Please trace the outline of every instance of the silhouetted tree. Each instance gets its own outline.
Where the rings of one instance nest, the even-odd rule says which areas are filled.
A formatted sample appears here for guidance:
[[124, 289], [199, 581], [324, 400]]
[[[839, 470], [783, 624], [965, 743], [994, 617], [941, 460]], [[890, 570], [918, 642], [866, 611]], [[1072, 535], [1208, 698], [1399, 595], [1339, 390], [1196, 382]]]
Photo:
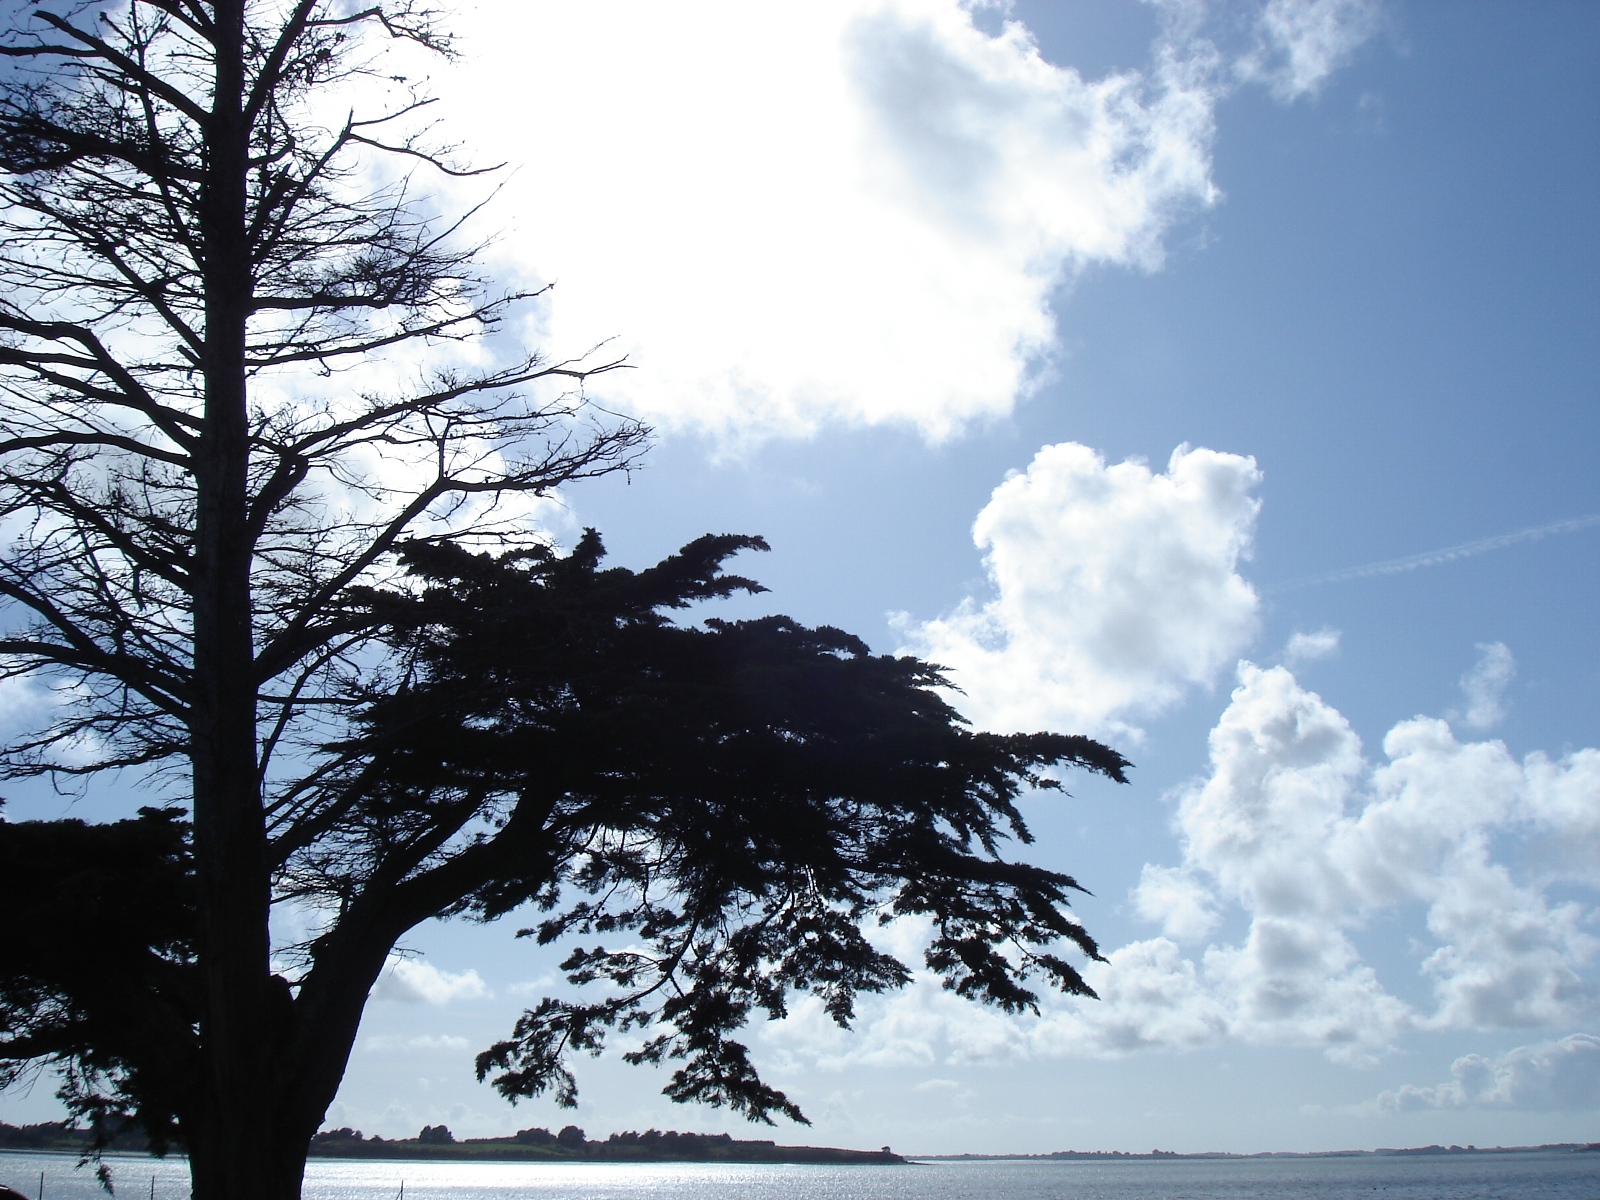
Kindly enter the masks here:
[[[63, 701], [48, 726], [10, 747], [4, 767], [14, 776], [86, 777], [128, 767], [148, 773], [177, 803], [124, 822], [1, 824], [0, 1084], [52, 1063], [72, 1110], [185, 1145], [198, 1200], [296, 1197], [308, 1147], [341, 1081], [368, 994], [400, 936], [435, 916], [493, 918], [533, 903], [544, 941], [626, 933], [642, 950], [578, 949], [566, 962], [571, 981], [615, 984], [601, 1003], [547, 999], [478, 1062], [505, 1095], [574, 1094], [566, 1053], [598, 1049], [607, 1027], [643, 1031], [634, 1061], [680, 1061], [668, 1094], [738, 1107], [756, 1119], [799, 1110], [759, 1079], [733, 1032], [757, 1009], [778, 1014], [792, 989], [815, 991], [844, 1023], [857, 993], [903, 983], [907, 968], [870, 947], [860, 927], [876, 914], [926, 913], [937, 930], [926, 961], [962, 994], [1026, 1008], [1035, 971], [1070, 992], [1087, 989], [1049, 944], [1095, 945], [1063, 911], [1070, 878], [1001, 860], [1002, 836], [1027, 837], [1012, 800], [1047, 768], [1074, 763], [1121, 778], [1122, 759], [1087, 739], [969, 733], [933, 690], [943, 681], [926, 663], [873, 657], [852, 637], [779, 619], [680, 629], [670, 611], [755, 585], [721, 573], [723, 559], [753, 539], [704, 539], [647, 572], [603, 570], [592, 534], [568, 557], [532, 544], [507, 501], [628, 465], [645, 433], [541, 386], [582, 381], [616, 362], [522, 359], [482, 371], [453, 365], [449, 344], [482, 338], [525, 296], [490, 293], [451, 224], [437, 225], [400, 167], [452, 171], [416, 124], [426, 102], [379, 67], [372, 39], [448, 54], [433, 12], [416, 0], [358, 6], [327, 0], [0, 0], [0, 389], [0, 586], [5, 674], [48, 678]], [[275, 904], [297, 906], [315, 928], [304, 945], [273, 947], [267, 922]], [[445, 354], [408, 389], [368, 377], [377, 359], [417, 360]], [[397, 99], [373, 116], [327, 120], [331, 100], [382, 92]], [[491, 557], [471, 547], [508, 540], [525, 548]]]
[[[651, 1031], [629, 1062], [682, 1062], [665, 1091], [674, 1099], [726, 1104], [764, 1121], [775, 1111], [803, 1121], [793, 1103], [760, 1080], [734, 1033], [755, 1009], [780, 1018], [793, 991], [814, 991], [841, 1026], [851, 1018], [856, 993], [898, 987], [910, 978], [905, 964], [871, 946], [862, 928], [872, 918], [929, 917], [936, 931], [925, 960], [957, 992], [1017, 1012], [1036, 1003], [1023, 981], [1037, 972], [1067, 993], [1089, 992], [1077, 970], [1043, 948], [1064, 938], [1092, 956], [1096, 945], [1064, 910], [1072, 878], [999, 858], [1002, 838], [1030, 838], [1013, 801], [1024, 786], [1058, 786], [1041, 769], [1072, 765], [1122, 779], [1123, 759], [1091, 739], [1057, 734], [999, 735], [971, 731], [934, 690], [948, 684], [937, 668], [911, 657], [873, 656], [859, 639], [832, 628], [808, 628], [783, 617], [685, 627], [670, 622], [670, 610], [760, 587], [720, 569], [729, 554], [766, 547], [756, 537], [704, 537], [646, 572], [602, 568], [601, 540], [590, 530], [568, 557], [541, 548], [495, 557], [435, 543], [406, 547], [401, 556], [421, 589], [367, 594], [391, 635], [403, 681], [375, 693], [321, 784], [328, 797], [316, 847], [290, 872], [301, 895], [351, 914], [389, 878], [415, 880], [417, 912], [452, 909], [489, 921], [529, 903], [554, 913], [527, 933], [544, 943], [623, 932], [631, 949], [579, 948], [562, 964], [573, 984], [608, 981], [607, 997], [593, 1004], [548, 998], [478, 1060], [478, 1072], [511, 1099], [554, 1089], [562, 1104], [575, 1098], [567, 1051], [599, 1051], [608, 1027]], [[428, 866], [440, 836], [480, 829], [469, 849]]]
[[[408, 533], [492, 531], [507, 500], [622, 467], [643, 443], [637, 424], [597, 421], [541, 384], [573, 386], [616, 363], [523, 358], [486, 369], [461, 365], [450, 344], [479, 340], [527, 296], [488, 291], [455, 224], [434, 222], [407, 170], [454, 170], [426, 141], [425, 98], [376, 67], [377, 40], [448, 53], [432, 10], [418, 0], [352, 5], [333, 0], [0, 0], [0, 520], [5, 674], [49, 676], [61, 690], [56, 720], [5, 757], [11, 775], [84, 776], [128, 766], [180, 775], [192, 815], [196, 974], [180, 1017], [141, 1030], [191, 1082], [178, 1111], [200, 1198], [293, 1195], [327, 1081], [306, 1063], [344, 1060], [338, 1036], [272, 968], [268, 928], [276, 841], [302, 828], [284, 805], [303, 759], [287, 756], [305, 713], [336, 712], [371, 632], [345, 598]], [[92, 1112], [127, 1081], [116, 1064], [67, 1076], [68, 1102]], [[386, 376], [370, 376], [379, 356], [417, 364]], [[0, 1056], [21, 1060], [39, 1043], [21, 1037]]]

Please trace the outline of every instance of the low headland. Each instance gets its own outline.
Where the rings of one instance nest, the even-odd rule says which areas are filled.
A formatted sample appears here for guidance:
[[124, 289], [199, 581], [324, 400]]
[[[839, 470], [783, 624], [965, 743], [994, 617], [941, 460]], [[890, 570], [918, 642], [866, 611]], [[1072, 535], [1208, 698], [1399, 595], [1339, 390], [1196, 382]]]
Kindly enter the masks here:
[[506, 1161], [705, 1162], [844, 1164], [848, 1163], [902, 1163], [907, 1161], [886, 1147], [872, 1151], [828, 1147], [779, 1145], [774, 1140], [738, 1140], [729, 1135], [655, 1130], [615, 1133], [602, 1141], [588, 1139], [583, 1130], [571, 1125], [554, 1134], [543, 1128], [524, 1129], [508, 1137], [455, 1139], [445, 1125], [424, 1127], [415, 1139], [387, 1139], [366, 1136], [347, 1128], [321, 1132], [313, 1140], [311, 1155], [324, 1158], [435, 1159]]
[[[727, 1135], [654, 1130], [614, 1133], [604, 1140], [590, 1140], [580, 1128], [571, 1125], [555, 1133], [543, 1128], [529, 1128], [506, 1137], [457, 1139], [445, 1125], [426, 1126], [413, 1138], [388, 1139], [347, 1128], [325, 1130], [314, 1137], [311, 1149], [312, 1158], [557, 1162], [712, 1162], [810, 1164], [899, 1164], [907, 1160], [886, 1147], [874, 1151], [829, 1147], [780, 1145], [771, 1140], [739, 1140]], [[0, 1150], [86, 1151], [93, 1141], [93, 1132], [61, 1121], [17, 1127], [0, 1123]], [[138, 1130], [129, 1129], [112, 1138], [108, 1150], [136, 1153], [148, 1147]]]

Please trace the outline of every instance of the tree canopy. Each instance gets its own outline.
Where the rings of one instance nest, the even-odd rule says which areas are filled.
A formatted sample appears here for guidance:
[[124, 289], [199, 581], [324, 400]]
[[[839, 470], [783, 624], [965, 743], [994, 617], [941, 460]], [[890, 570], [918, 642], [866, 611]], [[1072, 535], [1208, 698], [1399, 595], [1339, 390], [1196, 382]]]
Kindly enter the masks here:
[[1122, 757], [1087, 738], [1053, 734], [1001, 735], [971, 731], [935, 690], [947, 683], [937, 668], [911, 657], [874, 656], [859, 639], [833, 628], [809, 628], [783, 617], [682, 626], [668, 612], [757, 585], [719, 570], [728, 554], [763, 545], [757, 538], [703, 537], [650, 570], [602, 569], [600, 539], [590, 532], [567, 557], [539, 550], [496, 557], [422, 545], [402, 556], [423, 590], [372, 596], [398, 641], [407, 682], [369, 705], [359, 717], [350, 793], [334, 787], [336, 817], [303, 884], [310, 896], [346, 898], [364, 881], [415, 868], [442, 829], [486, 826], [452, 865], [478, 855], [481, 880], [452, 905], [486, 920], [531, 903], [551, 914], [528, 932], [542, 942], [611, 935], [648, 949], [576, 948], [563, 965], [571, 981], [612, 984], [597, 1003], [547, 1000], [477, 1062], [504, 1095], [574, 1094], [563, 1051], [597, 1048], [608, 1025], [652, 1031], [631, 1062], [682, 1061], [667, 1090], [674, 1099], [725, 1103], [762, 1120], [775, 1110], [801, 1120], [797, 1107], [760, 1082], [733, 1033], [755, 1009], [779, 1018], [792, 991], [814, 991], [841, 1025], [850, 1020], [856, 996], [906, 983], [907, 966], [871, 946], [862, 929], [870, 920], [925, 915], [935, 925], [926, 963], [959, 993], [1017, 1011], [1036, 1004], [1024, 981], [1037, 973], [1066, 993], [1088, 993], [1079, 972], [1045, 947], [1062, 940], [1093, 956], [1095, 943], [1063, 909], [1074, 879], [1001, 858], [1003, 839], [1031, 840], [1014, 802], [1023, 787], [1059, 787], [1045, 769], [1076, 765], [1122, 779]]

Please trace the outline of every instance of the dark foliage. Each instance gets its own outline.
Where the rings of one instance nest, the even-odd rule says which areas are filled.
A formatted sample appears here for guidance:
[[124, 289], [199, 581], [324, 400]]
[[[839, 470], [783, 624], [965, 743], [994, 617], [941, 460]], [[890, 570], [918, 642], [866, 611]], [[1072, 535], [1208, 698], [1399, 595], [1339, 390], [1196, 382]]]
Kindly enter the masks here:
[[364, 1134], [350, 1127], [342, 1127], [331, 1130], [319, 1131], [313, 1138], [311, 1144], [314, 1149], [331, 1143], [360, 1142], [365, 1140]]
[[[29, 1060], [47, 1059], [133, 1100], [130, 1115], [161, 1153], [172, 1135], [174, 1103], [187, 1088], [196, 1064], [166, 1054], [174, 1029], [187, 1032], [196, 1021], [194, 888], [187, 828], [179, 811], [145, 808], [137, 819], [94, 826], [77, 820], [0, 824], [0, 990], [0, 1049], [10, 1061], [0, 1082], [11, 1082]], [[107, 1145], [125, 1124], [102, 1086], [67, 1087], [74, 1117], [89, 1117], [98, 1142]]]
[[76, 1150], [88, 1144], [89, 1132], [68, 1121], [57, 1121], [15, 1126], [0, 1121], [0, 1149], [11, 1150]]
[[719, 568], [732, 552], [763, 547], [757, 538], [704, 537], [650, 570], [602, 569], [600, 539], [590, 531], [569, 557], [538, 550], [496, 558], [427, 543], [402, 556], [423, 589], [370, 595], [403, 654], [405, 683], [375, 698], [361, 717], [362, 735], [342, 747], [356, 767], [339, 817], [300, 876], [307, 890], [342, 896], [389, 871], [393, 848], [435, 836], [443, 818], [472, 837], [456, 862], [479, 857], [496, 862], [452, 907], [487, 921], [531, 902], [551, 913], [529, 933], [543, 943], [616, 936], [643, 949], [579, 945], [562, 964], [574, 986], [605, 980], [604, 1000], [547, 999], [477, 1063], [508, 1098], [554, 1091], [562, 1104], [575, 1099], [566, 1051], [599, 1051], [607, 1027], [646, 1031], [629, 1062], [681, 1062], [666, 1090], [671, 1098], [729, 1105], [759, 1120], [800, 1110], [757, 1077], [745, 1047], [731, 1036], [755, 1011], [780, 1018], [793, 991], [814, 992], [841, 1026], [851, 1019], [857, 994], [900, 986], [909, 968], [870, 945], [863, 926], [898, 916], [927, 916], [936, 931], [925, 961], [956, 992], [1013, 1011], [1035, 1007], [1032, 976], [1070, 994], [1090, 994], [1078, 970], [1048, 947], [1063, 941], [1092, 957], [1096, 944], [1065, 909], [1073, 878], [1001, 857], [1003, 839], [1030, 840], [1014, 801], [1023, 787], [1059, 788], [1045, 770], [1074, 765], [1123, 779], [1122, 757], [1087, 738], [1048, 734], [1004, 736], [970, 731], [934, 689], [946, 684], [938, 669], [916, 659], [872, 655], [860, 640], [833, 628], [808, 628], [783, 617], [683, 627], [668, 619], [672, 609], [757, 586]]

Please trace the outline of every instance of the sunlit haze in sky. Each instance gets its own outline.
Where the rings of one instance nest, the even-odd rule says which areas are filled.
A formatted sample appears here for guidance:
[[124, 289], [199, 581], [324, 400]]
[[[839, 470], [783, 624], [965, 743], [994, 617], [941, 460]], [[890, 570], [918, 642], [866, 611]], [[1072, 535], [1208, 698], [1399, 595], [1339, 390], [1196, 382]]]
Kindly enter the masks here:
[[[749, 1035], [761, 1067], [815, 1122], [760, 1132], [722, 1111], [671, 1106], [658, 1076], [607, 1057], [579, 1063], [580, 1109], [508, 1104], [472, 1077], [472, 1059], [559, 979], [554, 958], [498, 926], [444, 923], [417, 930], [378, 987], [330, 1123], [397, 1137], [443, 1121], [460, 1137], [576, 1123], [593, 1135], [652, 1126], [908, 1151], [1239, 1150], [1590, 1141], [1600, 1137], [1600, 526], [1600, 236], [1600, 5], [1404, 0], [810, 0], [806, 3], [480, 0], [460, 7], [463, 64], [434, 77], [445, 129], [477, 160], [511, 165], [493, 208], [492, 270], [505, 281], [556, 285], [519, 333], [559, 354], [608, 343], [634, 365], [592, 393], [658, 430], [642, 472], [572, 489], [548, 520], [562, 539], [595, 525], [618, 563], [642, 567], [705, 531], [764, 534], [773, 552], [737, 563], [773, 589], [726, 612], [779, 611], [948, 665], [978, 726], [1094, 733], [1135, 761], [1130, 787], [1078, 780], [1071, 797], [1030, 800], [1031, 860], [1071, 872], [1093, 892], [1075, 907], [1109, 958], [1087, 970], [1099, 1001], [1048, 1000], [1036, 1018], [973, 1008], [922, 975], [902, 993], [866, 1001], [846, 1035], [809, 999]], [[0, 1100], [0, 1120], [38, 1119], [58, 1111], [47, 1082]], [[11, 819], [65, 813], [68, 802], [35, 796], [9, 806]], [[919, 962], [921, 928], [880, 934]]]

